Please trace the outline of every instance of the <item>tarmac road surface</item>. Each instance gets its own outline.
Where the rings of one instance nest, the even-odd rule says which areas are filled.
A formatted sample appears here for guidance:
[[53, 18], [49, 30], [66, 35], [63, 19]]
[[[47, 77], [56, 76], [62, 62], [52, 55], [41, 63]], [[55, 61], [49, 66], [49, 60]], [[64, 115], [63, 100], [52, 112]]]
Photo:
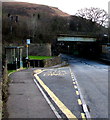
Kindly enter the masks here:
[[68, 60], [69, 63], [71, 68], [72, 72], [74, 72], [74, 74], [80, 87], [82, 94], [86, 103], [89, 107], [91, 116], [93, 118], [108, 118], [108, 73], [109, 65], [106, 65], [100, 62], [98, 62], [90, 60], [79, 58], [71, 56], [63, 55], [63, 58]]

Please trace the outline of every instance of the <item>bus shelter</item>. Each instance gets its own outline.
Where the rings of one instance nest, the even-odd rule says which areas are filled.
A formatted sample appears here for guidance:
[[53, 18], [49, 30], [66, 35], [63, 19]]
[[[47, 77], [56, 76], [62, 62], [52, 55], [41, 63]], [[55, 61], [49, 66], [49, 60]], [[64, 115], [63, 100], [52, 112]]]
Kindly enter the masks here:
[[5, 47], [5, 53], [7, 61], [8, 69], [13, 70], [11, 69], [15, 69], [22, 68], [23, 67], [22, 56], [22, 52], [23, 46], [7, 46], [9, 47]]

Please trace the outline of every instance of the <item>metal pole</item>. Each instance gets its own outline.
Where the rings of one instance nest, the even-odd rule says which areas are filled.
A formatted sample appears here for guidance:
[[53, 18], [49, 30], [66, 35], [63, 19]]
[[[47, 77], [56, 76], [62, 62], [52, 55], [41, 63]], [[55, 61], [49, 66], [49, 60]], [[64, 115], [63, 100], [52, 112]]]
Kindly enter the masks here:
[[27, 69], [29, 67], [28, 64], [28, 51], [29, 53], [28, 46], [29, 48], [28, 44], [26, 45], [27, 51], [27, 58], [26, 56], [27, 62]]
[[27, 60], [28, 58], [28, 51], [29, 53], [28, 47], [29, 47], [27, 43], [26, 47], [27, 45]]
[[22, 49], [18, 49], [20, 50], [20, 68], [24, 67], [23, 66], [22, 59]]
[[16, 71], [17, 69], [17, 57], [16, 59]]

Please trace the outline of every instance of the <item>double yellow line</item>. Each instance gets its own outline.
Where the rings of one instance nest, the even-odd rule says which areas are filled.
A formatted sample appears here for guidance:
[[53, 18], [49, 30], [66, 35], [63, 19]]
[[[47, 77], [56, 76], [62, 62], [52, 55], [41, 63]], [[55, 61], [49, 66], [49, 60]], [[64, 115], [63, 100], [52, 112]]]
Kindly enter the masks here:
[[[39, 77], [37, 74], [34, 74], [35, 77], [39, 83], [41, 85], [51, 98], [56, 104], [59, 108], [66, 116], [68, 119], [75, 118], [73, 119], [78, 120], [74, 114], [63, 104], [53, 92], [49, 89]], [[41, 73], [40, 70], [39, 73]]]

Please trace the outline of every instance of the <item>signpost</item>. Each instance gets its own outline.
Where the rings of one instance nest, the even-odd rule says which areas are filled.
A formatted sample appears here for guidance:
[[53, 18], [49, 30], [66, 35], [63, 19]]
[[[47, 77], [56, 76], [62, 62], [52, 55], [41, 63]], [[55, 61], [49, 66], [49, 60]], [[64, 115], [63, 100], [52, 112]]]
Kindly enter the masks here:
[[27, 54], [27, 55], [26, 59], [30, 58], [28, 57], [29, 55], [29, 49], [30, 39], [27, 39], [26, 42]]
[[30, 39], [27, 39], [27, 43], [29, 46], [30, 42]]
[[28, 61], [29, 57], [29, 49], [30, 39], [27, 39], [26, 42], [27, 54], [27, 58], [26, 56], [27, 62], [27, 69], [30, 65], [29, 64], [29, 59]]

